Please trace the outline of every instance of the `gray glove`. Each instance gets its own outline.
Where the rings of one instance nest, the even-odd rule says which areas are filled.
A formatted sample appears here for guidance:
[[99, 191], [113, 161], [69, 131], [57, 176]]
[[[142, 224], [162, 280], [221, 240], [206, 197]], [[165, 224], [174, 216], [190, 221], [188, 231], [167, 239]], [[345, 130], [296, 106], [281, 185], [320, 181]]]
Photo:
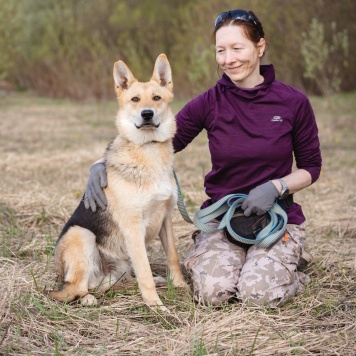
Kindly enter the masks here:
[[86, 187], [84, 203], [86, 210], [90, 207], [93, 212], [97, 211], [96, 210], [96, 204], [104, 210], [106, 209], [107, 201], [105, 194], [103, 190], [107, 185], [107, 177], [106, 173], [105, 164], [100, 162], [93, 165], [90, 170], [90, 175]]
[[252, 213], [259, 216], [264, 214], [268, 210], [272, 207], [279, 194], [279, 192], [275, 185], [270, 181], [258, 186], [250, 191], [248, 196], [245, 200], [241, 206], [241, 209], [244, 210], [244, 215], [249, 217]]

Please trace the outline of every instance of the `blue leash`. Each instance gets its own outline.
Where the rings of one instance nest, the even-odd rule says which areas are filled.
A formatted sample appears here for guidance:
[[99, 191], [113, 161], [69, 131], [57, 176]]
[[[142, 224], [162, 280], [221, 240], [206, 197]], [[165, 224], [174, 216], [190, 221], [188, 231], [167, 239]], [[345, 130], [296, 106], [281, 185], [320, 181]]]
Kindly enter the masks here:
[[[232, 228], [230, 224], [230, 220], [234, 216], [236, 209], [240, 208], [247, 195], [243, 194], [231, 194], [224, 197], [208, 207], [195, 212], [193, 220], [190, 217], [186, 209], [183, 199], [181, 190], [178, 179], [175, 172], [173, 171], [178, 190], [178, 208], [184, 220], [189, 223], [193, 224], [201, 231], [212, 234], [225, 228], [227, 229], [231, 237], [240, 242], [246, 244], [255, 244], [261, 247], [267, 248], [275, 243], [284, 235], [286, 228], [288, 218], [286, 212], [275, 202], [272, 208], [267, 211], [271, 220], [268, 225], [259, 232], [254, 240], [245, 238], [237, 234]], [[224, 214], [220, 224], [215, 228], [207, 224], [222, 214]]]

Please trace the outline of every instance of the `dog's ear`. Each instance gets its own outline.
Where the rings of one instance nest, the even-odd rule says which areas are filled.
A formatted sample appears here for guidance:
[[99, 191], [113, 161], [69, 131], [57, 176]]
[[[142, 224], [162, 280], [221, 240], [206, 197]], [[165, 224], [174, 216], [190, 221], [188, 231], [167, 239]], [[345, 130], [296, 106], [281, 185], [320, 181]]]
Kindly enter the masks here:
[[162, 86], [167, 87], [171, 92], [173, 89], [172, 73], [171, 68], [169, 62], [165, 54], [160, 54], [157, 58], [155, 64], [154, 70], [151, 79], [152, 80], [157, 82]]
[[137, 81], [129, 69], [123, 61], [119, 61], [114, 64], [113, 73], [113, 75], [116, 87], [120, 90], [125, 90], [129, 88], [133, 83]]

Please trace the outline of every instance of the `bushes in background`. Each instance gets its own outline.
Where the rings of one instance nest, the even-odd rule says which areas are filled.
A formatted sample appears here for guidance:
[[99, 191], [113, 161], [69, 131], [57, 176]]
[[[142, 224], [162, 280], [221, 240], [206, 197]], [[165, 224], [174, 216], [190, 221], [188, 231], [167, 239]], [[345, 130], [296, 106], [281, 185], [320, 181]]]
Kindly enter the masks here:
[[[69, 97], [75, 99], [107, 99], [113, 97], [112, 65], [119, 58], [128, 64], [138, 79], [147, 80], [157, 55], [163, 52], [167, 54], [173, 69], [176, 95], [185, 97], [194, 95], [215, 83], [219, 76], [216, 68], [214, 48], [211, 37], [214, 19], [218, 13], [230, 8], [231, 0], [172, 0], [168, 1], [152, 0], [98, 0], [0, 0], [0, 80], [6, 80], [21, 89], [36, 90], [39, 94], [56, 97]], [[355, 75], [355, 54], [347, 50], [355, 46], [355, 25], [353, 19], [354, 4], [352, 0], [329, 1], [281, 0], [240, 0], [238, 7], [254, 10], [264, 25], [269, 49], [265, 60], [275, 65], [277, 78], [314, 94], [328, 94], [335, 91], [354, 89], [353, 79]]]

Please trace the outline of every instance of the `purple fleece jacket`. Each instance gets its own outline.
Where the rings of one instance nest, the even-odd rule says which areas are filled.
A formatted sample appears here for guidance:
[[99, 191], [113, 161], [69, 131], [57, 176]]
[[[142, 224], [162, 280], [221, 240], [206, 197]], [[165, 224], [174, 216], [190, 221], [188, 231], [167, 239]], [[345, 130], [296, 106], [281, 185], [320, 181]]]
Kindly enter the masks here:
[[[217, 84], [188, 103], [176, 116], [177, 124], [177, 132], [173, 141], [174, 148], [177, 153], [185, 148], [204, 128], [207, 132], [212, 165], [212, 169], [205, 177], [205, 191], [214, 202], [228, 194], [241, 193], [248, 194], [251, 189], [270, 180], [284, 177], [292, 172], [293, 158], [294, 154], [297, 167], [306, 170], [311, 174], [313, 183], [319, 178], [322, 162], [321, 157], [317, 126], [312, 108], [306, 95], [299, 90], [276, 80], [273, 65], [262, 65], [259, 70], [264, 78], [264, 83], [251, 89], [240, 89], [224, 74]], [[289, 224], [301, 224], [305, 219], [300, 205], [295, 203], [287, 211]], [[209, 200], [204, 203], [202, 207], [207, 206], [213, 202]]]

